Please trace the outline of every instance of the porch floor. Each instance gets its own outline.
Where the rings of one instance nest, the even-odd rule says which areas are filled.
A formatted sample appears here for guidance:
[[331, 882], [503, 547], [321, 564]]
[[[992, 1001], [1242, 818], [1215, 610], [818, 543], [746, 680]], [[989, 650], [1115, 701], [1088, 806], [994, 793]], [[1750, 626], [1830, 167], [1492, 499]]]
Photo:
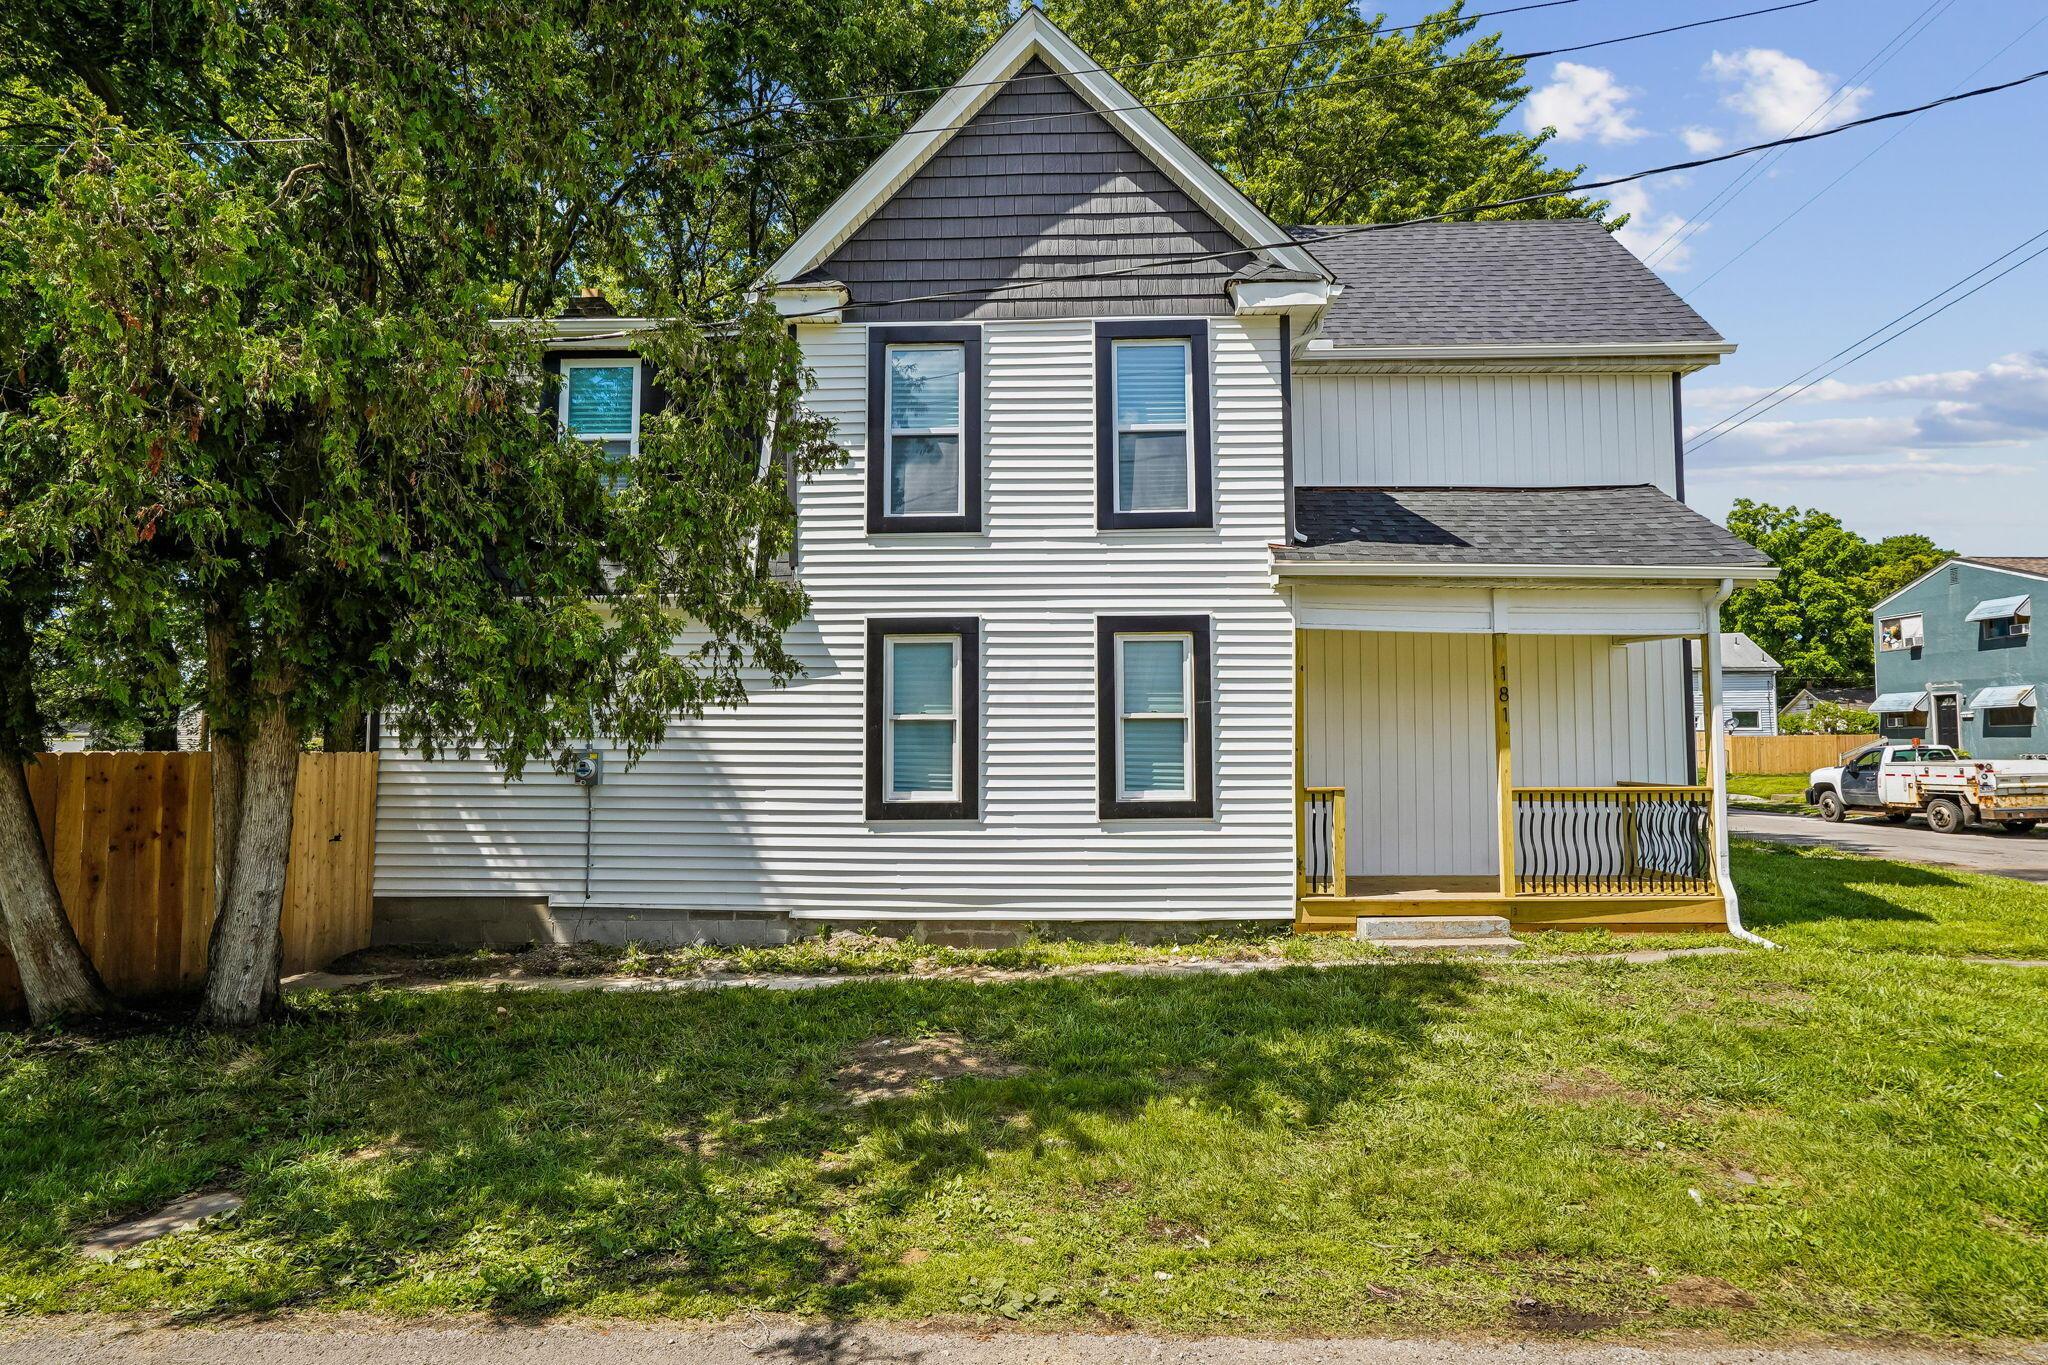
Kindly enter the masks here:
[[1605, 928], [1630, 932], [1701, 932], [1725, 928], [1724, 906], [1717, 896], [1648, 893], [1626, 896], [1509, 896], [1501, 894], [1497, 877], [1443, 874], [1439, 876], [1350, 876], [1343, 895], [1304, 895], [1298, 899], [1295, 931], [1301, 933], [1354, 934], [1360, 917], [1485, 914], [1505, 916], [1515, 932], [1549, 929]]

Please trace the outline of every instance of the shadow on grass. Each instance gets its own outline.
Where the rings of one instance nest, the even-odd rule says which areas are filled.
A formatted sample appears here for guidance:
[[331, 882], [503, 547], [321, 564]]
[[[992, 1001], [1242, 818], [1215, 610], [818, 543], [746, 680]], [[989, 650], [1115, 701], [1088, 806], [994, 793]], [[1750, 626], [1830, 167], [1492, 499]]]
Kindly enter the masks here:
[[[1457, 965], [1401, 964], [1352, 973], [1288, 971], [1233, 977], [1097, 977], [985, 986], [954, 982], [855, 982], [818, 992], [542, 996], [470, 990], [333, 997], [245, 1040], [169, 1033], [40, 1059], [12, 1078], [0, 1043], [0, 1287], [9, 1268], [35, 1267], [57, 1301], [141, 1300], [201, 1319], [367, 1302], [402, 1311], [471, 1310], [524, 1319], [586, 1307], [610, 1294], [669, 1313], [759, 1309], [839, 1317], [902, 1298], [909, 1278], [895, 1263], [863, 1264], [833, 1229], [882, 1226], [994, 1160], [1089, 1157], [1102, 1127], [1166, 1101], [1209, 1110], [1248, 1131], [1315, 1128], [1385, 1101], [1477, 979]], [[844, 1103], [830, 1079], [858, 1044], [946, 1032], [1025, 1068], [1014, 1076], [969, 1076], [862, 1107]], [[216, 1236], [168, 1241], [130, 1270], [72, 1262], [69, 1248], [83, 1226], [154, 1205], [204, 1183], [233, 1185], [249, 1197], [243, 1216]]]
[[1846, 920], [1933, 923], [1936, 917], [1904, 904], [1886, 892], [1893, 889], [1958, 888], [1967, 885], [1960, 878], [1926, 867], [1843, 853], [1826, 848], [1749, 842], [1734, 849], [1736, 886], [1741, 894], [1745, 921], [1760, 929]]

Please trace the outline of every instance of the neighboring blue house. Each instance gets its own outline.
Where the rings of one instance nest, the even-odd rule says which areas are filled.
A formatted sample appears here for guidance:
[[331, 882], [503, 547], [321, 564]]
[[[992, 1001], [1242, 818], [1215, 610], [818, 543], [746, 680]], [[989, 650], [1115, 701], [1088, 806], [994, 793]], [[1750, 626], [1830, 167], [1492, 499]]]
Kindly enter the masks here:
[[2048, 658], [2032, 640], [2031, 625], [2036, 594], [2048, 599], [2048, 557], [1970, 557], [1953, 559], [1874, 606], [1877, 698], [1874, 705], [1883, 735], [1952, 745], [1982, 758], [2048, 754], [2048, 731], [2040, 721], [2040, 698], [2048, 692]]
[[[1728, 733], [1739, 735], [1774, 735], [1778, 733], [1777, 679], [1781, 665], [1743, 632], [1723, 632], [1721, 636], [1725, 697], [1728, 710]], [[1697, 651], [1687, 645], [1692, 667], [1692, 712], [1695, 730], [1703, 728], [1702, 680]]]

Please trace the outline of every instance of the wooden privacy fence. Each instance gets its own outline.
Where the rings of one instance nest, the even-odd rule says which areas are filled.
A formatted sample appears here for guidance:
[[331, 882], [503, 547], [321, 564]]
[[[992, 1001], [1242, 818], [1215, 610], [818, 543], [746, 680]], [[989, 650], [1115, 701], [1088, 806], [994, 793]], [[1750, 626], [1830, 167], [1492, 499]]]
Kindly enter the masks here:
[[[1873, 734], [1804, 734], [1800, 735], [1727, 735], [1729, 771], [1734, 774], [1767, 774], [1804, 773], [1816, 768], [1835, 765], [1840, 756], [1880, 738]], [[1706, 753], [1703, 740], [1700, 750], [1703, 776], [1705, 771]]]
[[[145, 995], [191, 987], [203, 980], [214, 902], [210, 754], [202, 752], [102, 752], [41, 755], [27, 770], [30, 791], [63, 904], [82, 945], [113, 992]], [[377, 755], [359, 753], [308, 753], [300, 758], [283, 913], [283, 969], [287, 973], [313, 969], [370, 943]], [[19, 1004], [18, 979], [4, 942], [0, 942], [0, 1008]]]

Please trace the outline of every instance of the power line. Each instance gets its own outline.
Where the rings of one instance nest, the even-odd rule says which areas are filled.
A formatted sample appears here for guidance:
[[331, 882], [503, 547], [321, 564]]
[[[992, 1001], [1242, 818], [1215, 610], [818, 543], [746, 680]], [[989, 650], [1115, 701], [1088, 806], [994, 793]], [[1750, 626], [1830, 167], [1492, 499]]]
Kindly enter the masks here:
[[1898, 339], [2048, 251], [2047, 244], [1977, 283], [1972, 287], [1860, 351], [1855, 349], [1890, 329], [2048, 235], [2046, 227], [1971, 272], [1783, 384], [1705, 429], [1686, 446], [1687, 454], [1699, 450], [1776, 408], [1850, 365]]
[[[1153, 111], [1163, 108], [1383, 83], [1393, 80], [1408, 81], [1425, 74], [1459, 67], [1519, 63], [1580, 52], [1807, 7], [1821, 0], [1789, 0], [1776, 5], [1582, 43], [1526, 52], [1458, 57], [1404, 71], [1394, 71], [1267, 88], [1243, 89], [1097, 109], [1092, 105], [1082, 110], [979, 120], [935, 127], [926, 132], [957, 132], [974, 125], [978, 130], [1027, 125], [1041, 125], [1051, 120], [1086, 118], [1102, 114]], [[794, 138], [749, 151], [751, 155], [779, 154], [802, 148], [890, 140], [903, 136], [898, 131], [879, 129], [869, 132]], [[664, 150], [641, 153], [649, 157], [669, 157], [678, 153]]]
[[[1887, 148], [1919, 121], [1917, 117], [1903, 125], [1762, 233], [1757, 236], [1705, 277], [1693, 283], [1686, 297], [1691, 297], [1798, 216], [1869, 161]], [[2044, 23], [2048, 23], [2048, 13], [2044, 13], [1949, 88], [1952, 92], [1980, 74]]]
[[[1955, 0], [1931, 0], [1926, 7], [1837, 86], [1832, 93], [1793, 127], [1794, 134], [1816, 126], [1848, 96], [1857, 81], [1874, 75], [1948, 8]], [[1644, 256], [1645, 263], [1654, 267], [1659, 260], [1681, 248], [1705, 226], [1707, 214], [1729, 206], [1776, 164], [1775, 155], [1744, 169], [1702, 206], [1676, 224], [1666, 236]]]
[[1090, 271], [865, 303], [856, 302], [785, 315], [789, 320], [852, 309], [896, 306], [908, 303], [944, 301], [1020, 289], [1136, 274], [1163, 265], [1200, 263], [1293, 248], [1313, 249], [1316, 242], [1449, 220], [1465, 215], [1610, 188], [1643, 179], [1695, 169], [1782, 147], [1820, 140], [1949, 105], [2019, 88], [2048, 76], [2048, 67], [2006, 81], [1945, 96], [1922, 104], [1859, 118], [1833, 127], [1785, 137], [1726, 152], [1650, 168], [1601, 180], [1578, 182], [1535, 193], [1479, 203], [1403, 220], [1308, 230], [1314, 234], [1275, 242], [1249, 244], [1222, 251], [1161, 253], [1143, 261], [1099, 271]]

